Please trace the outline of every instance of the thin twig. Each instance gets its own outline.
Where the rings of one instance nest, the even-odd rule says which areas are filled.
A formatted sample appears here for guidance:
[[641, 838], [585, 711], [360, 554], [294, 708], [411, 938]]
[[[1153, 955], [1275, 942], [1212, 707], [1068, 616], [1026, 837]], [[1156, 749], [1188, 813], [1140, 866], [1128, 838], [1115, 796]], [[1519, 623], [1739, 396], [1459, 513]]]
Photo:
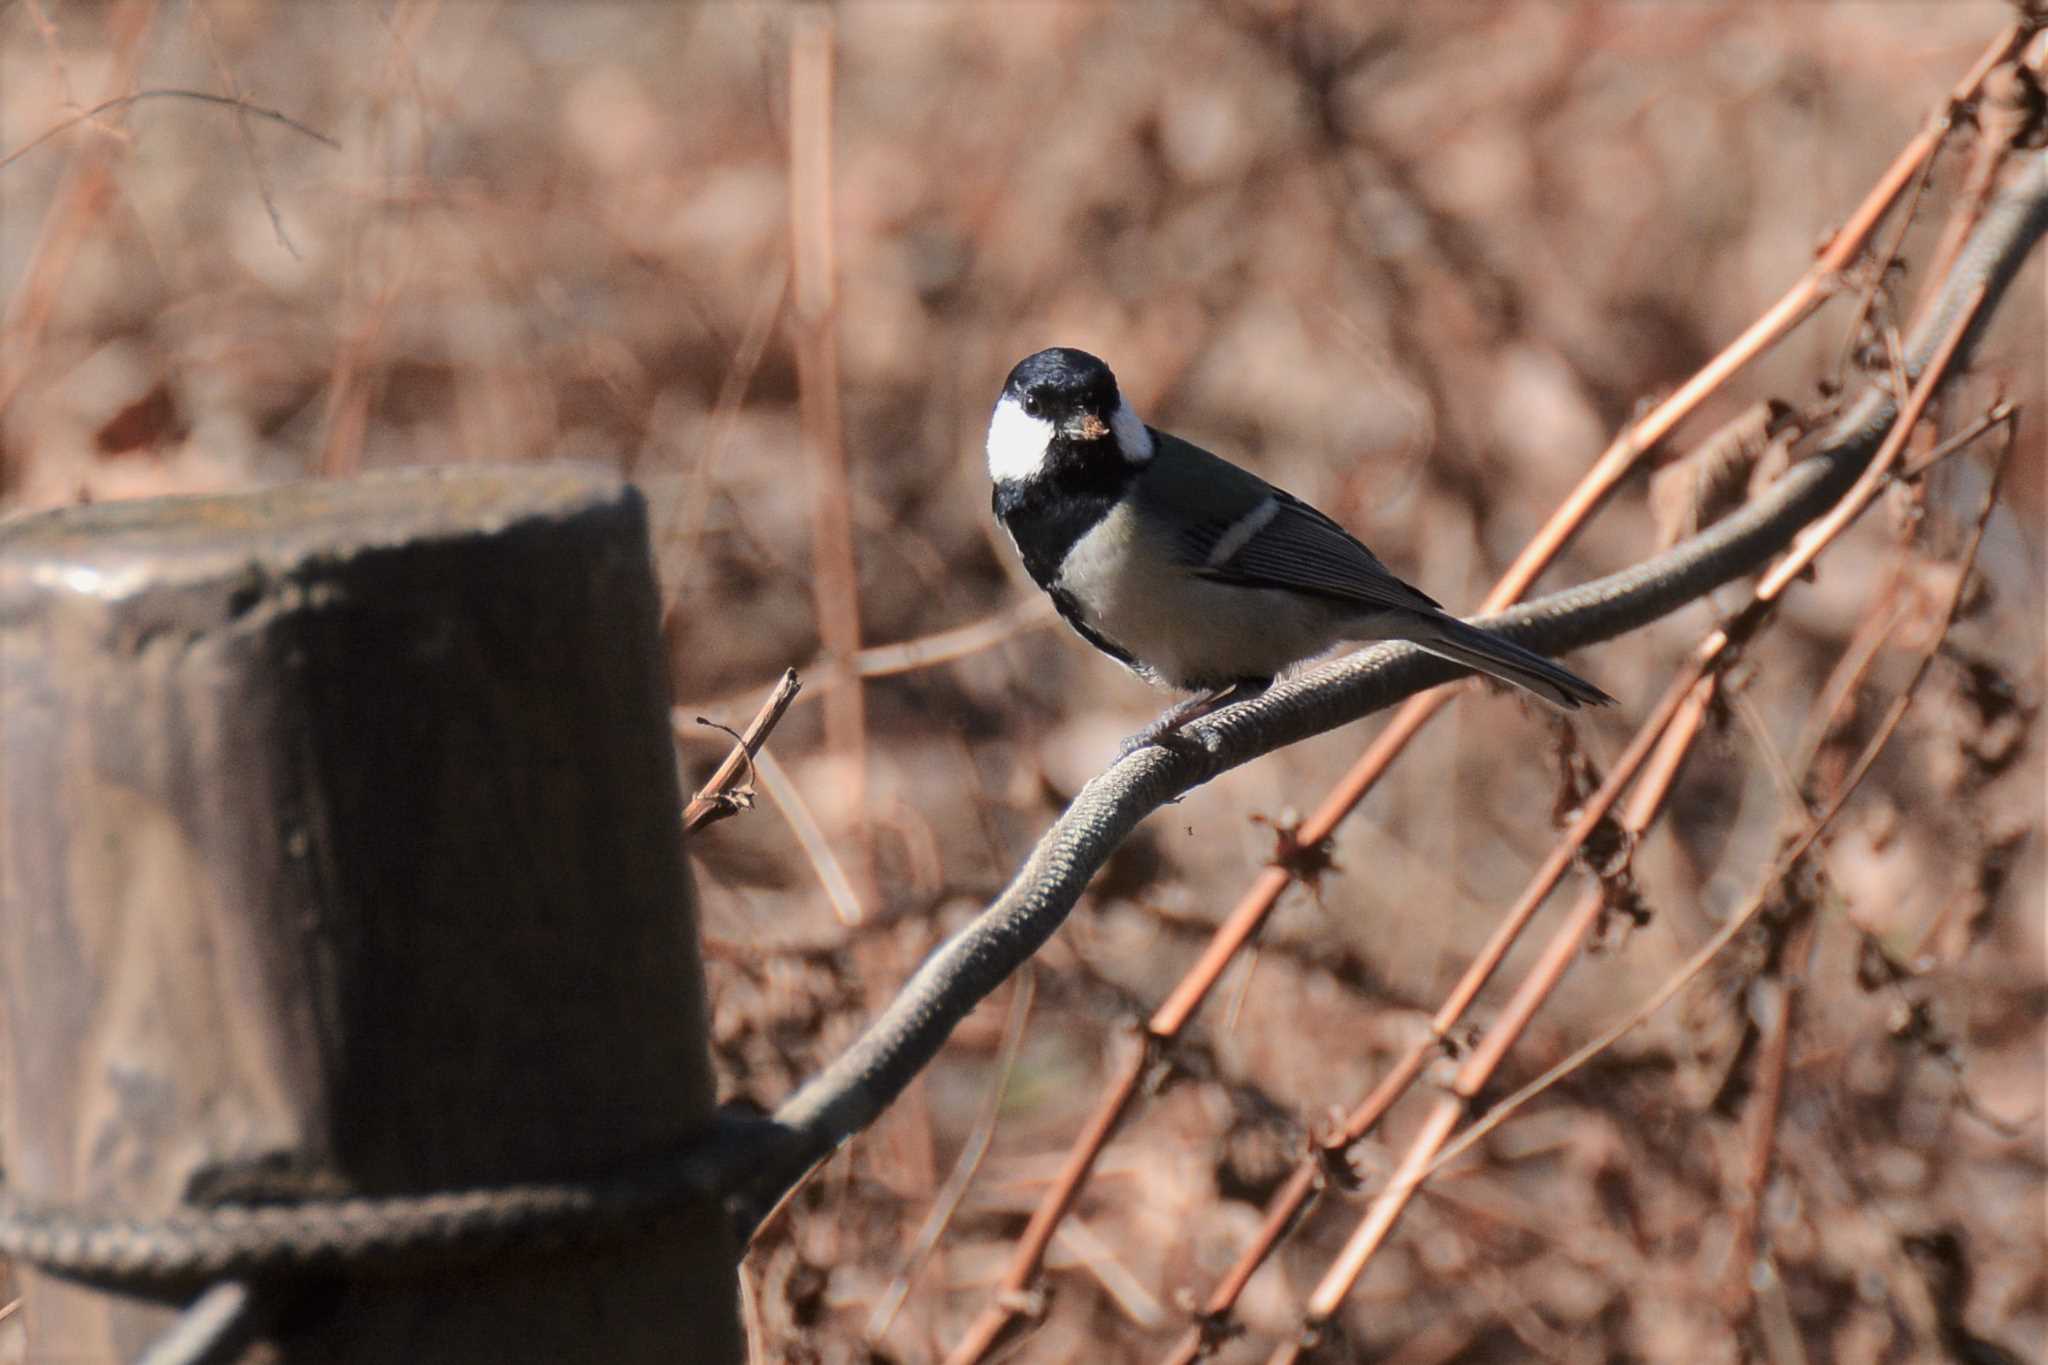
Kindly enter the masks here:
[[[1686, 417], [1734, 375], [1812, 313], [1835, 289], [1839, 274], [1853, 262], [1895, 202], [1946, 137], [1955, 104], [1972, 96], [1984, 77], [2020, 41], [2020, 25], [2002, 34], [1904, 150], [1805, 275], [1769, 310], [1694, 377], [1627, 430], [1599, 457], [1482, 603], [1481, 612], [1498, 611], [1518, 600], [1626, 474]], [[1176, 1037], [1218, 982], [1226, 966], [1253, 936], [1293, 879], [1284, 868], [1263, 870], [1216, 931], [1208, 947], [1151, 1019], [1147, 1029], [1160, 1038]], [[1303, 841], [1313, 844], [1328, 838], [1454, 693], [1442, 688], [1408, 701], [1301, 827]], [[1020, 1242], [1003, 1286], [1028, 1284], [1036, 1269], [1028, 1257], [1050, 1243], [1050, 1226], [1042, 1238]], [[1107, 1136], [1131, 1096], [1120, 1087], [1109, 1094], [1085, 1133]], [[1077, 1138], [1074, 1163], [1081, 1177], [1072, 1187], [1056, 1186], [1046, 1200], [1073, 1200], [1093, 1157], [1083, 1150]], [[969, 1338], [993, 1341], [1001, 1332], [976, 1325]], [[1054, 1224], [1064, 1208], [1048, 1209]], [[954, 1360], [975, 1359], [956, 1350]], [[1002, 1314], [994, 1305], [984, 1315]]]
[[[0, 414], [7, 410], [30, 371], [29, 356], [34, 355], [73, 266], [90, 235], [91, 220], [105, 211], [106, 192], [112, 180], [109, 159], [101, 149], [89, 147], [69, 163], [51, 209], [46, 214], [0, 320]], [[158, 6], [148, 3], [116, 10], [109, 21], [115, 31], [109, 35], [111, 53], [105, 89], [124, 89], [135, 81]], [[95, 107], [101, 112], [112, 110], [133, 97], [119, 97]], [[7, 450], [0, 444], [0, 482], [6, 482]]]
[[900, 675], [950, 662], [990, 649], [1026, 631], [1054, 624], [1058, 618], [1045, 594], [1037, 594], [1015, 606], [971, 623], [892, 644], [864, 647], [856, 657], [856, 673], [863, 679]]
[[[1844, 383], [1848, 366], [1864, 339], [1865, 331], [1880, 295], [1885, 293], [1890, 274], [1918, 214], [1920, 203], [1933, 177], [1939, 154], [1945, 145], [1945, 137], [1921, 162], [1903, 211], [1889, 238], [1867, 270], [1868, 279], [1858, 296], [1855, 310], [1843, 331], [1835, 362], [1829, 371], [1837, 389]], [[1952, 96], [1947, 110], [1951, 124], [1956, 110], [1962, 102]], [[1893, 309], [1891, 301], [1887, 295], [1887, 313]], [[1903, 394], [1905, 387], [1903, 382], [1896, 392]]]
[[665, 621], [689, 577], [681, 564], [698, 542], [717, 477], [718, 466], [736, 431], [747, 391], [761, 364], [788, 294], [789, 270], [780, 267], [771, 281], [763, 286], [722, 380], [712, 409], [710, 426], [693, 468], [679, 480], [668, 532], [662, 545], [665, 577], [671, 585], [664, 591], [663, 616]]
[[204, 39], [210, 61], [220, 82], [229, 91], [227, 96], [235, 105], [234, 121], [236, 132], [276, 239], [281, 247], [295, 260], [302, 260], [301, 255], [286, 230], [269, 175], [258, 149], [250, 123], [251, 110], [236, 86], [232, 70], [221, 54], [206, 6], [194, 7], [193, 16]]
[[51, 73], [55, 84], [63, 93], [63, 104], [68, 107], [75, 107], [77, 101], [71, 84], [58, 33], [40, 0], [27, 0], [26, 7], [44, 45], [51, 67]]
[[2018, 67], [2002, 66], [1984, 75], [1982, 97], [1976, 101], [1978, 133], [1968, 173], [1957, 204], [1929, 260], [1919, 306], [1924, 307], [1932, 296], [1933, 284], [1943, 278], [1992, 195], [2005, 160], [2027, 132], [2025, 124], [2031, 115], [2026, 77]]
[[[1765, 1012], [1750, 1111], [1742, 1199], [1733, 1211], [1730, 1258], [1720, 1297], [1721, 1308], [1734, 1320], [1746, 1314], [1753, 1304], [1752, 1276], [1757, 1267], [1757, 1231], [1773, 1162], [1779, 1121], [1782, 1112], [1791, 1046], [1816, 938], [1817, 919], [1812, 905], [1803, 905], [1787, 932], [1780, 960], [1752, 985], [1752, 1014]], [[1757, 1007], [1767, 999], [1764, 1011]]]
[[1959, 570], [1937, 626], [1910, 680], [1891, 706], [1835, 794], [1777, 859], [1750, 898], [1724, 922], [1719, 931], [1645, 1001], [1585, 1045], [1511, 1095], [1490, 1106], [1486, 1116], [1451, 1142], [1431, 1165], [1431, 1172], [1444, 1168], [1539, 1095], [1588, 1063], [1673, 1000], [1761, 911], [1772, 889], [1780, 883], [1838, 814], [1898, 727], [1939, 651], [1961, 599], [1964, 584], [1982, 541], [2008, 459], [2002, 450], [1970, 539], [1958, 560]]
[[842, 924], [857, 925], [865, 920], [865, 912], [856, 889], [798, 788], [771, 751], [764, 749], [753, 756], [762, 786], [783, 814]]
[[226, 1365], [243, 1357], [262, 1331], [281, 1310], [288, 1293], [276, 1285], [261, 1285], [237, 1278], [216, 1281], [186, 1307], [172, 1326], [150, 1343], [136, 1359], [137, 1365]]
[[1851, 709], [1856, 696], [1875, 661], [1906, 612], [1907, 604], [1900, 592], [1903, 558], [1895, 558], [1882, 585], [1872, 594], [1870, 605], [1815, 697], [1786, 767], [1801, 772], [1809, 770], [1817, 754]]
[[[1703, 719], [1715, 679], [1711, 670], [1761, 623], [1761, 615], [1748, 613], [1744, 625], [1710, 633], [1551, 853], [1433, 1017], [1430, 1037], [1403, 1056], [1322, 1148], [1321, 1161], [1341, 1160], [1344, 1149], [1364, 1137], [1423, 1072], [1437, 1045], [1463, 1016], [1589, 836], [1639, 770], [1655, 774], [1644, 800], [1633, 803], [1622, 825], [1639, 834], [1654, 817]], [[1551, 992], [1604, 908], [1596, 887], [1579, 902], [1507, 1008], [1460, 1068], [1457, 1095], [1476, 1094], [1525, 1024]], [[1196, 1328], [1179, 1343], [1171, 1360], [1193, 1360], [1200, 1343], [1214, 1338], [1239, 1292], [1314, 1191], [1314, 1181], [1299, 1171], [1270, 1208], [1260, 1235], [1212, 1294]], [[1428, 1173], [1438, 1166], [1413, 1149], [1347, 1249], [1356, 1263], [1339, 1262], [1355, 1278]], [[1900, 422], [1917, 415], [1971, 320], [1972, 310], [1965, 309], [1936, 353]], [[1896, 460], [1907, 428], [1895, 425], [1866, 476], [1850, 494], [1866, 506], [1886, 463]], [[1439, 1103], [1451, 1112], [1424, 1131], [1449, 1135], [1459, 1103], [1456, 1094]], [[1797, 575], [1771, 574], [1778, 586], [1756, 590], [1760, 601], [1774, 600]], [[1808, 542], [1801, 568], [1832, 539]], [[1331, 1270], [1326, 1288], [1342, 1271]]]
[[896, 1274], [870, 1316], [865, 1335], [869, 1342], [877, 1342], [887, 1331], [922, 1266], [943, 1235], [970, 1186], [991, 1143], [1035, 997], [1036, 975], [1028, 969], [1019, 974], [990, 1084], [977, 1120], [946, 1182], [935, 1197]]
[[1813, 559], [1865, 510], [1891, 476], [1904, 445], [1938, 387], [1987, 296], [1986, 286], [1980, 281], [1972, 290], [1906, 400], [1879, 451], [1851, 489], [1834, 508], [1796, 535], [1791, 552], [1764, 574], [1754, 593], [1757, 604], [1773, 603], [1810, 565]]
[[1481, 609], [1495, 611], [1518, 598], [1552, 560], [1581, 523], [1635, 464], [1720, 386], [1799, 324], [1834, 292], [1839, 275], [1856, 259], [1898, 198], [1949, 134], [1956, 107], [1974, 97], [1988, 73], [2007, 59], [2029, 30], [2017, 22], [2002, 32], [1898, 156], [1806, 273], [1749, 328], [1689, 380], [1613, 443], [1514, 562]]
[[[967, 658], [997, 646], [1028, 631], [1048, 627], [1059, 621], [1047, 595], [1036, 592], [1031, 598], [977, 620], [896, 643], [863, 647], [855, 657], [855, 673], [862, 679], [896, 676]], [[712, 710], [728, 707], [759, 690], [753, 687], [701, 704]], [[816, 698], [831, 691], [834, 682], [829, 676], [806, 687], [803, 698]], [[823, 667], [822, 659], [812, 659], [800, 671], [810, 672]]]
[[[990, 1304], [971, 1324], [965, 1336], [947, 1356], [947, 1365], [962, 1365], [985, 1358], [1021, 1318], [1021, 1306], [1032, 1301], [1030, 1285], [1065, 1216], [1130, 1099], [1137, 1093], [1154, 1054], [1148, 1041], [1129, 1050], [1109, 1089], [1110, 1103], [1102, 1104], [1068, 1154], [1045, 1197], [1040, 1201], [1020, 1238]], [[1019, 1266], [1030, 1265], [1030, 1274], [1019, 1275]]]
[[1068, 1219], [1060, 1228], [1054, 1250], [1064, 1254], [1062, 1258], [1085, 1269], [1128, 1319], [1142, 1329], [1157, 1331], [1167, 1323], [1167, 1310], [1117, 1258], [1111, 1247], [1083, 1219]]
[[[1366, 1136], [1435, 1057], [1441, 1055], [1444, 1032], [1436, 1026], [1444, 1020], [1441, 1012], [1428, 1035], [1410, 1047], [1336, 1130], [1322, 1137], [1269, 1204], [1260, 1231], [1210, 1293], [1195, 1327], [1184, 1336], [1167, 1359], [1181, 1365], [1195, 1360], [1226, 1328], [1229, 1313], [1253, 1275], [1297, 1221], [1321, 1186], [1323, 1172], [1345, 1162], [1348, 1149]], [[1618, 790], [1630, 772], [1641, 773], [1620, 823], [1632, 834], [1646, 829], [1673, 781], [1710, 702], [1717, 679], [1710, 673], [1693, 681], [1689, 690], [1675, 689], [1639, 731], [1639, 736], [1656, 734], [1667, 711], [1676, 718], [1661, 728], [1661, 738], [1638, 753], [1633, 745], [1609, 772], [1608, 783]], [[1603, 907], [1600, 889], [1588, 888], [1573, 918], [1593, 919]], [[1584, 828], [1593, 829], [1609, 804], [1605, 785], [1587, 803], [1595, 812]], [[1474, 967], [1469, 969], [1460, 987], [1471, 984]]]
[[861, 644], [860, 607], [851, 518], [851, 494], [839, 391], [836, 276], [833, 236], [832, 148], [835, 28], [831, 9], [814, 4], [798, 7], [792, 28], [789, 58], [790, 142], [790, 204], [793, 260], [791, 289], [796, 335], [799, 419], [811, 509], [813, 603], [829, 688], [824, 695], [826, 749], [839, 763], [844, 799], [840, 802], [854, 847], [852, 881], [864, 897], [871, 891], [865, 812], [866, 749], [864, 696], [852, 666]]
[[1992, 427], [2002, 425], [2008, 426], [2008, 436], [2017, 411], [2008, 401], [2000, 400], [1994, 404], [1989, 411], [1912, 461], [1899, 474], [1900, 480], [1916, 480], [1929, 469], [1959, 449], [1972, 443]]
[[[1596, 1037], [1514, 1093], [1490, 1107], [1486, 1116], [1445, 1147], [1430, 1168], [1431, 1172], [1443, 1169], [1519, 1111], [1529, 1102], [1587, 1064], [1675, 999], [1728, 945], [1746, 929], [1769, 901], [1769, 892], [1783, 881], [1837, 816], [1898, 727], [1937, 650], [1946, 626], [1923, 657], [1918, 671], [1865, 746], [1838, 792], [1773, 864], [1750, 897], [1728, 917], [1719, 930], [1642, 1003]], [[1981, 538], [1982, 522], [1967, 554], [1973, 557]]]
[[686, 833], [692, 833], [704, 826], [737, 812], [745, 806], [736, 797], [734, 786], [743, 769], [751, 768], [762, 746], [802, 689], [795, 669], [786, 670], [725, 759], [687, 803], [683, 815], [683, 826]]
[[[961, 1019], [1056, 933], [1096, 870], [1137, 824], [1164, 803], [1239, 765], [1313, 734], [1320, 734], [1459, 676], [1456, 667], [1397, 642], [1370, 647], [1283, 681], [1256, 698], [1229, 706], [1189, 728], [1187, 746], [1135, 751], [1089, 782], [1054, 823], [1001, 896], [930, 955], [856, 1040], [778, 1106], [774, 1118], [775, 1140], [754, 1151], [728, 1187], [742, 1233], [839, 1145], [868, 1126], [919, 1075]], [[1815, 450], [1745, 506], [1675, 548], [1614, 574], [1477, 621], [1537, 649], [1555, 654], [1631, 631], [1756, 570], [1857, 482], [1897, 422], [1895, 399], [1881, 386], [1871, 386], [1815, 442]], [[2000, 300], [2048, 226], [2048, 153], [2022, 159], [2023, 170], [1992, 205], [1957, 265], [1932, 324], [1912, 337], [1915, 367], [1944, 341], [1951, 319], [1968, 315], [1973, 300]], [[1112, 1126], [1124, 1108], [1116, 1102], [1097, 1112], [1100, 1123]], [[1962, 331], [1964, 356], [1982, 331], [1973, 323]], [[1735, 637], [1755, 623], [1730, 622]], [[1082, 1142], [1070, 1156], [1092, 1160]]]
[[[345, 477], [360, 469], [374, 407], [388, 379], [390, 354], [384, 343], [387, 329], [396, 325], [399, 305], [428, 254], [417, 250], [414, 232], [422, 213], [422, 197], [414, 194], [390, 195], [396, 214], [374, 196], [351, 196], [349, 213], [336, 232], [342, 250], [340, 296], [335, 307], [339, 335], [323, 394], [317, 469], [325, 477]], [[409, 5], [388, 16], [380, 6], [373, 10], [388, 39], [376, 86], [366, 94], [371, 119], [363, 139], [362, 172], [396, 183], [399, 174], [375, 155], [381, 135], [387, 132], [407, 91], [422, 109], [432, 107], [418, 70], [418, 49], [436, 14], [432, 6]], [[431, 140], [405, 136], [392, 155], [407, 157], [415, 183], [427, 184]]]
[[97, 119], [104, 114], [154, 99], [181, 99], [225, 107], [279, 124], [335, 150], [340, 150], [341, 144], [335, 139], [279, 111], [254, 104], [236, 95], [225, 96], [203, 91], [174, 88], [161, 88], [140, 91], [105, 100], [82, 112], [66, 118], [22, 146], [0, 157], [0, 171], [70, 129]]
[[[1596, 920], [1596, 913], [1575, 915], [1560, 928], [1480, 1041], [1465, 1056], [1447, 1094], [1438, 1100], [1388, 1182], [1306, 1302], [1304, 1338], [1311, 1337], [1331, 1317], [1395, 1225], [1474, 1096], [1478, 1095], [1537, 1011], [1551, 996]], [[1875, 497], [1975, 321], [1987, 292], [1980, 282], [1945, 332], [1871, 463], [1839, 504], [1797, 536], [1792, 551], [1760, 580], [1749, 607], [1705, 638], [1668, 694], [1655, 728], [1659, 733], [1676, 713], [1676, 689], [1731, 654], [1760, 627], [1789, 585]], [[1300, 1342], [1284, 1343], [1274, 1354], [1275, 1365], [1296, 1358]], [[1646, 725], [1630, 748], [1631, 756], [1653, 727]], [[1558, 857], [1554, 850], [1542, 870], [1547, 873]], [[1566, 837], [1579, 834], [1583, 817]], [[1615, 781], [1611, 772], [1602, 793]], [[1541, 871], [1531, 890], [1543, 881]]]

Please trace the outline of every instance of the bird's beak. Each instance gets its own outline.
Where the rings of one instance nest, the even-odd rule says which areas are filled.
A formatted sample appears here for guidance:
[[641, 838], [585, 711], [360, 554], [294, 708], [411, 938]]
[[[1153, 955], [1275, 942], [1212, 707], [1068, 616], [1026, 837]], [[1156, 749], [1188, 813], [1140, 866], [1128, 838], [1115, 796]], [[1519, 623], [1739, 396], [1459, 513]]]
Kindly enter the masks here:
[[1069, 436], [1076, 440], [1089, 441], [1101, 439], [1109, 434], [1109, 428], [1101, 418], [1093, 414], [1084, 414], [1072, 423], [1068, 431]]

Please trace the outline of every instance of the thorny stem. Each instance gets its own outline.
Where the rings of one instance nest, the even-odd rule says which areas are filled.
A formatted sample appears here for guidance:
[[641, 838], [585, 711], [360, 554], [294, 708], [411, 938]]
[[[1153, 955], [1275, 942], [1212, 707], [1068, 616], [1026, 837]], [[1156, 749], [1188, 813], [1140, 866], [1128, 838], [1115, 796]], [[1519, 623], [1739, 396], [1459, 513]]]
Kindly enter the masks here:
[[[1801, 322], [1826, 300], [1906, 187], [1924, 182], [1923, 172], [1946, 136], [1956, 108], [1974, 97], [1988, 74], [2011, 55], [2030, 30], [2017, 23], [1999, 35], [1912, 140], [1805, 275], [1769, 310], [1689, 382], [1640, 420], [1607, 449], [1490, 593], [1482, 610], [1499, 610], [1518, 599], [1628, 471], [1733, 374]], [[1184, 1028], [1230, 963], [1256, 933], [1293, 879], [1283, 867], [1263, 870], [1147, 1025], [1154, 1039], [1172, 1039]], [[1109, 1090], [1012, 1256], [1002, 1285], [1021, 1289], [1034, 1277], [1053, 1230], [1075, 1198], [1134, 1092], [1120, 1083]], [[1315, 845], [1328, 838], [1452, 695], [1440, 689], [1410, 699], [1300, 828], [1302, 842]], [[1409, 1059], [1381, 1087], [1390, 1091], [1367, 1119], [1368, 1127], [1421, 1070], [1423, 1059]], [[1466, 982], [1483, 982], [1534, 909], [1532, 905], [1516, 924], [1493, 938], [1485, 967], [1467, 975]], [[969, 1332], [969, 1342], [997, 1339], [1007, 1317], [1000, 1295]], [[1265, 1222], [1268, 1230], [1290, 1226], [1300, 1207], [1274, 1209]], [[1304, 1203], [1313, 1191], [1313, 1181], [1291, 1180], [1283, 1193]], [[1449, 1002], [1439, 1016], [1461, 1014], [1470, 997]], [[1226, 1310], [1221, 1290], [1209, 1300], [1212, 1313]], [[963, 1361], [977, 1358], [962, 1346], [952, 1359]]]

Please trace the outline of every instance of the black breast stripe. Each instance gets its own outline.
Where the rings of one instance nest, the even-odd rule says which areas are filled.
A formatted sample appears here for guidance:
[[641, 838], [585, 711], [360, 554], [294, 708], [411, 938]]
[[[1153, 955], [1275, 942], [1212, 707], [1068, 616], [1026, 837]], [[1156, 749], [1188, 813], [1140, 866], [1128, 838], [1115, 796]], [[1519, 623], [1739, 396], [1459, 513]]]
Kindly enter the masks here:
[[1090, 624], [1077, 598], [1058, 583], [1061, 566], [1072, 547], [1115, 508], [1115, 497], [1101, 494], [1050, 494], [1041, 489], [1015, 485], [996, 485], [993, 502], [999, 520], [1011, 536], [1031, 577], [1050, 597], [1060, 617], [1088, 643], [1134, 671], [1143, 671], [1133, 655]]
[[1071, 548], [1113, 510], [1117, 498], [1109, 493], [1060, 491], [1035, 483], [996, 484], [992, 500], [994, 511], [1015, 543], [1029, 575], [1041, 588], [1051, 592], [1058, 578], [1060, 567]]
[[1139, 469], [1125, 461], [1111, 435], [1087, 442], [1056, 440], [1048, 447], [1045, 469], [1040, 477], [996, 483], [991, 504], [998, 519], [1010, 535], [1030, 576], [1051, 598], [1059, 614], [1089, 644], [1142, 675], [1146, 671], [1130, 652], [1104, 635], [1089, 621], [1074, 594], [1058, 585], [1062, 566], [1075, 545], [1114, 511]]
[[1050, 588], [1048, 592], [1060, 616], [1086, 641], [1100, 651], [1136, 672], [1144, 672], [1137, 660], [1125, 649], [1099, 632], [1086, 621], [1078, 603], [1070, 592], [1059, 588]]

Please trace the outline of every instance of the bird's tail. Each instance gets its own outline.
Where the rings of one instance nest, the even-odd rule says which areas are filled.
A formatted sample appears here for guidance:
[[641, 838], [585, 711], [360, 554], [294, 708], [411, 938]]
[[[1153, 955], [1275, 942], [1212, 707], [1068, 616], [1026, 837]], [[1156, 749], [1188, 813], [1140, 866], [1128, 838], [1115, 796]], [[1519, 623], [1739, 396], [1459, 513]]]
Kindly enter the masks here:
[[1403, 636], [1421, 649], [1532, 692], [1562, 708], [1573, 711], [1583, 704], [1610, 705], [1615, 700], [1596, 686], [1545, 657], [1502, 636], [1441, 613], [1415, 616], [1411, 632]]

